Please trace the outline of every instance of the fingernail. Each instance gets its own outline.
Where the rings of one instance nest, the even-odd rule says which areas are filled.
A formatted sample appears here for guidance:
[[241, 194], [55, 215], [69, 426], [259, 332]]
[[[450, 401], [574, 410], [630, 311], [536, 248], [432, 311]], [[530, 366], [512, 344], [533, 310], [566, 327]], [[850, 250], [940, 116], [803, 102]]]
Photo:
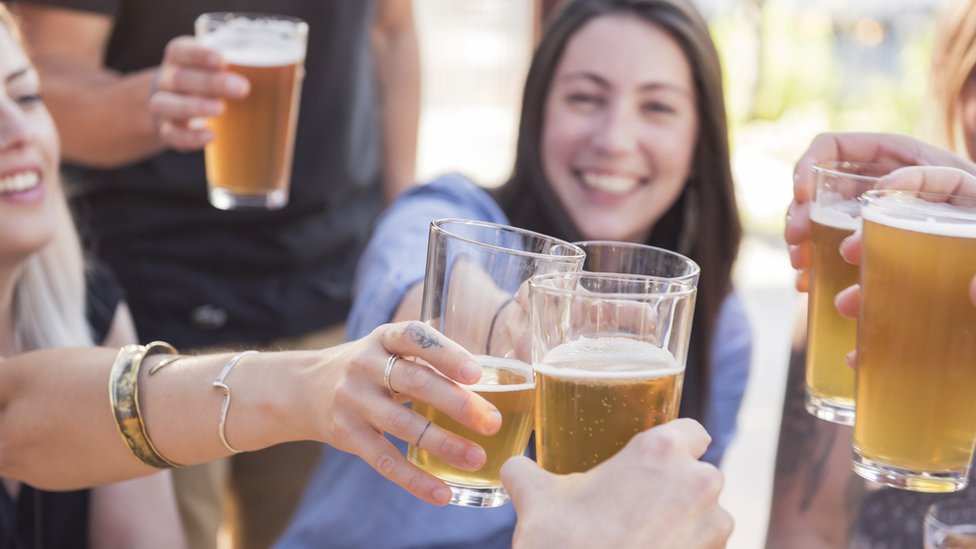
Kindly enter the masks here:
[[482, 372], [482, 367], [478, 362], [472, 361], [467, 361], [461, 366], [460, 373], [463, 381], [469, 384], [472, 384], [476, 382], [480, 379]]
[[236, 96], [246, 94], [249, 87], [248, 83], [240, 78], [235, 77], [233, 78], [228, 78], [225, 82], [225, 92]]
[[486, 460], [486, 455], [483, 449], [479, 447], [473, 447], [468, 450], [465, 455], [465, 460], [467, 464], [473, 467], [480, 467]]
[[502, 417], [499, 411], [493, 410], [486, 414], [485, 419], [485, 426], [489, 434], [493, 434], [499, 431], [501, 427], [502, 423]]
[[222, 114], [222, 109], [223, 103], [218, 101], [206, 101], [204, 108], [205, 114], [210, 116], [214, 116]]
[[451, 493], [450, 489], [443, 487], [437, 487], [432, 491], [432, 496], [435, 501], [445, 505], [449, 503], [451, 497]]

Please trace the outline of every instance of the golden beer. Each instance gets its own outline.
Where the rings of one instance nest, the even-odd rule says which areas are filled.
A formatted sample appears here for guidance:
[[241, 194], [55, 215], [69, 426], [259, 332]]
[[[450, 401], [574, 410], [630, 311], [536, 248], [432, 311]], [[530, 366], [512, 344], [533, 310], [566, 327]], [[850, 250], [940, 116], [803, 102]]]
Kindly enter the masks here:
[[839, 316], [833, 300], [840, 291], [858, 282], [858, 267], [845, 262], [839, 251], [841, 241], [855, 231], [857, 221], [847, 213], [833, 207], [821, 207], [814, 203], [811, 212], [811, 257], [808, 317], [808, 344], [806, 362], [807, 409], [819, 417], [846, 424], [853, 424], [854, 392], [854, 373], [845, 360], [846, 354], [855, 350], [857, 321]]
[[586, 471], [609, 458], [626, 445], [631, 438], [642, 431], [674, 419], [679, 408], [684, 372], [670, 352], [649, 343], [623, 337], [582, 337], [574, 341], [560, 345], [549, 351], [541, 364], [535, 365], [537, 391], [536, 395], [537, 457], [541, 466], [548, 471], [561, 474]]
[[408, 449], [408, 459], [425, 471], [449, 483], [469, 487], [501, 487], [500, 470], [504, 462], [514, 456], [524, 454], [532, 426], [534, 399], [534, 383], [531, 368], [521, 361], [479, 355], [477, 359], [483, 366], [483, 373], [479, 384], [467, 387], [497, 407], [502, 416], [502, 426], [500, 431], [494, 435], [488, 436], [473, 432], [439, 410], [422, 401], [414, 401], [413, 410], [439, 426], [479, 444], [486, 452], [487, 460], [484, 466], [476, 471], [465, 471], [452, 466], [417, 446], [410, 445]]
[[[858, 363], [856, 389], [857, 414], [854, 433], [855, 470], [871, 479], [877, 468], [906, 472], [903, 487], [924, 491], [950, 491], [963, 488], [976, 438], [976, 311], [968, 298], [968, 287], [976, 269], [976, 215], [967, 222], [939, 220], [951, 206], [922, 202], [901, 204], [908, 199], [885, 196], [864, 208], [864, 246], [862, 254], [862, 308], [858, 331]], [[922, 210], [923, 216], [904, 214]]]
[[[244, 76], [250, 82], [250, 94], [243, 99], [226, 101], [226, 110], [221, 116], [208, 118], [207, 125], [215, 137], [205, 147], [206, 170], [211, 201], [217, 208], [230, 209], [241, 207], [281, 208], [287, 203], [295, 135], [304, 68], [305, 46], [304, 23], [289, 20], [265, 19], [252, 20], [241, 16], [227, 19], [201, 37], [204, 44], [221, 52], [228, 64], [228, 70]], [[286, 33], [290, 26], [297, 26], [293, 36]]]

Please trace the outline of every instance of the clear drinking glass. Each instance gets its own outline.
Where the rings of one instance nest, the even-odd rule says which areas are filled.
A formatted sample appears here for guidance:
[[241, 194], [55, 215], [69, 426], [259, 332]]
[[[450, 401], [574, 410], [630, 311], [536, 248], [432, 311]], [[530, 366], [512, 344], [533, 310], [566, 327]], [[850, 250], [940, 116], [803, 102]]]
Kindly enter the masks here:
[[590, 272], [630, 274], [654, 276], [685, 281], [697, 287], [700, 272], [700, 268], [693, 260], [679, 253], [653, 246], [628, 242], [606, 241], [583, 241], [574, 243], [583, 249], [586, 254], [583, 270]]
[[925, 549], [976, 549], [976, 502], [962, 499], [948, 499], [932, 504], [928, 509], [924, 523], [924, 531]]
[[492, 436], [479, 435], [461, 426], [436, 409], [421, 401], [414, 401], [413, 409], [435, 423], [481, 445], [488, 455], [486, 466], [474, 472], [454, 468], [419, 447], [409, 445], [408, 460], [448, 483], [453, 491], [452, 504], [473, 507], [496, 507], [509, 500], [500, 480], [501, 465], [510, 457], [524, 453], [532, 427], [535, 382], [528, 356], [528, 314], [518, 297], [525, 294], [525, 283], [531, 276], [542, 273], [579, 271], [583, 262], [583, 250], [569, 243], [530, 231], [491, 223], [442, 218], [431, 223], [422, 311], [422, 319], [476, 355], [484, 368], [482, 380], [470, 388], [494, 404], [503, 415], [502, 431]]
[[840, 255], [839, 248], [842, 240], [853, 233], [860, 224], [860, 195], [876, 186], [881, 177], [893, 170], [891, 166], [869, 163], [834, 162], [813, 166], [816, 184], [815, 197], [810, 206], [811, 234], [810, 282], [808, 307], [805, 404], [806, 410], [817, 418], [845, 425], [854, 425], [854, 373], [846, 361], [846, 355], [856, 347], [856, 320], [841, 317], [833, 303], [838, 292], [858, 282], [858, 267], [847, 263]]
[[969, 299], [970, 282], [976, 272], [976, 199], [944, 194], [875, 190], [864, 193], [860, 316], [858, 320], [854, 440], [854, 470], [863, 477], [888, 486], [926, 492], [951, 492], [965, 488], [976, 439], [976, 311]]
[[532, 362], [536, 375], [536, 451], [539, 464], [548, 471], [561, 474], [587, 471], [615, 454], [637, 433], [676, 418], [679, 407], [697, 288], [687, 282], [637, 275], [583, 272], [535, 276], [529, 282], [531, 308]]
[[304, 72], [308, 25], [300, 19], [266, 14], [226, 13], [204, 13], [195, 22], [196, 37], [205, 45], [219, 51], [227, 62], [228, 69], [247, 78], [250, 83], [250, 94], [243, 99], [226, 101], [226, 111], [222, 115], [208, 118], [207, 123], [215, 138], [205, 146], [205, 159], [210, 203], [215, 207], [226, 210], [246, 208], [279, 209], [287, 204], [301, 88]]

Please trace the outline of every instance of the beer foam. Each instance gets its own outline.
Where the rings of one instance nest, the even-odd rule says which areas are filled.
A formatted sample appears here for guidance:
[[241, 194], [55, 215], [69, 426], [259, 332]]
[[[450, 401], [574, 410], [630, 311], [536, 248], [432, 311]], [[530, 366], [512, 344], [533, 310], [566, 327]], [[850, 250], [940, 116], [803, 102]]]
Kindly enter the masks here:
[[289, 65], [303, 62], [305, 55], [305, 40], [294, 32], [296, 23], [288, 21], [266, 20], [252, 20], [240, 18], [231, 21], [198, 38], [203, 45], [220, 51], [226, 62], [237, 65], [259, 67], [269, 67]]
[[846, 200], [842, 202], [830, 204], [829, 206], [822, 205], [815, 202], [811, 204], [810, 215], [811, 220], [821, 225], [843, 230], [848, 231], [853, 231], [858, 229], [860, 204], [858, 200]]
[[543, 358], [541, 362], [533, 365], [536, 372], [549, 376], [597, 379], [652, 379], [680, 374], [683, 368], [669, 351], [647, 342], [625, 337], [600, 337], [594, 338], [582, 337], [574, 341], [562, 344], [550, 350]]
[[876, 198], [870, 206], [864, 208], [862, 216], [865, 220], [903, 230], [940, 236], [964, 238], [976, 238], [976, 209], [945, 203], [936, 203], [905, 195], [894, 195]]
[[[514, 359], [501, 358], [484, 355], [479, 355], [474, 358], [485, 367], [482, 378], [477, 384], [465, 386], [470, 390], [482, 393], [489, 392], [504, 392], [531, 389], [535, 386], [532, 369], [527, 363]], [[516, 384], [497, 384], [497, 375], [490, 368], [508, 371], [524, 378], [527, 382]]]

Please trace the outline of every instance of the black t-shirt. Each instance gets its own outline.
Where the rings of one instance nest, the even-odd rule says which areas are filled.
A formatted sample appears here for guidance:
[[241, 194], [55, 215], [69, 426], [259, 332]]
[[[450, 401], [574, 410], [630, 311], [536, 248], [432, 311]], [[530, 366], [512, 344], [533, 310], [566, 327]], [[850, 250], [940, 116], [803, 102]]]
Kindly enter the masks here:
[[176, 35], [193, 33], [193, 21], [200, 13], [214, 11], [247, 11], [270, 12], [299, 17], [309, 22], [308, 50], [296, 140], [290, 202], [286, 209], [270, 212], [219, 211], [207, 203], [203, 153], [166, 152], [135, 164], [111, 171], [66, 165], [65, 178], [87, 247], [110, 266], [123, 285], [141, 338], [166, 340], [180, 348], [245, 342], [258, 343], [301, 334], [343, 321], [348, 311], [353, 270], [372, 224], [381, 207], [381, 150], [374, 71], [369, 38], [375, 2], [363, 0], [171, 0], [154, 4], [139, 0], [19, 0], [111, 15], [115, 19], [105, 57], [108, 68], [125, 73], [159, 65], [166, 43]]
[[[88, 545], [89, 503], [90, 490], [53, 492], [37, 489], [22, 483], [16, 502], [11, 498], [4, 487], [0, 484], [0, 549], [85, 549]], [[104, 342], [109, 332], [114, 315], [123, 297], [120, 286], [107, 270], [94, 265], [87, 273], [87, 315], [94, 342]]]

